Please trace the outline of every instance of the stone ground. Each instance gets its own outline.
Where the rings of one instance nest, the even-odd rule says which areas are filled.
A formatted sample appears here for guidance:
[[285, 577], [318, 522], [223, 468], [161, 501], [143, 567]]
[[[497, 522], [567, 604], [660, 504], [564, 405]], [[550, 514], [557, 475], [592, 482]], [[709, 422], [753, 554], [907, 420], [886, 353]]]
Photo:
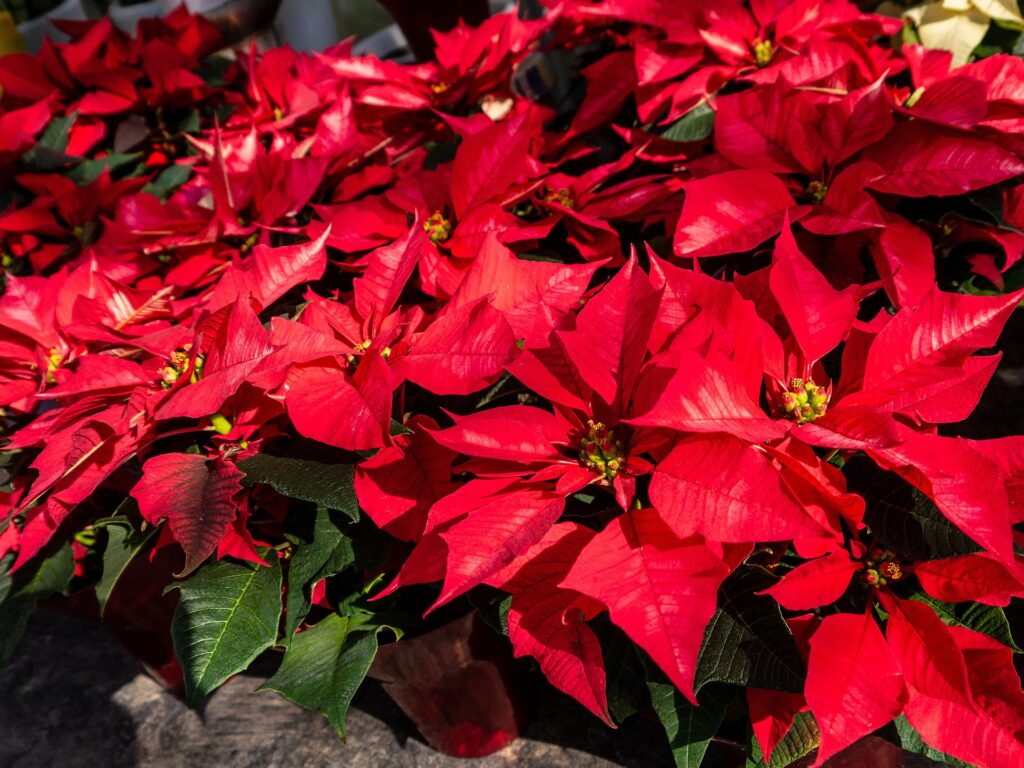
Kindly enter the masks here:
[[[636, 716], [617, 731], [611, 731], [573, 701], [548, 688], [541, 696], [539, 713], [525, 735], [504, 750], [479, 760], [460, 760], [439, 755], [424, 743], [411, 723], [374, 681], [367, 681], [357, 697], [348, 720], [348, 743], [342, 744], [322, 716], [304, 711], [273, 692], [252, 693], [274, 668], [260, 662], [216, 691], [201, 711], [192, 711], [138, 669], [138, 665], [99, 627], [52, 613], [34, 617], [13, 664], [0, 672], [0, 768], [369, 768], [505, 768], [512, 765], [527, 768], [667, 768], [672, 762], [659, 725]], [[1024, 313], [1017, 313], [1003, 337], [1004, 361], [988, 389], [983, 404], [968, 423], [942, 431], [979, 439], [1024, 433]], [[936, 765], [927, 760], [908, 759], [903, 768]], [[733, 768], [737, 760], [718, 759], [715, 768]], [[858, 768], [864, 761], [855, 759], [841, 768]]]
[[442, 756], [425, 744], [410, 722], [373, 680], [366, 682], [348, 716], [348, 743], [341, 743], [324, 718], [304, 710], [272, 692], [253, 693], [274, 666], [257, 663], [254, 670], [232, 679], [210, 697], [202, 711], [193, 711], [147, 676], [101, 627], [55, 614], [35, 616], [12, 665], [0, 674], [0, 768], [273, 768], [437, 768], [454, 765], [476, 768], [572, 766], [576, 768], [659, 768], [672, 763], [658, 725], [637, 718], [618, 732], [611, 731], [574, 702], [552, 690], [543, 694], [540, 712], [525, 737], [486, 759], [462, 760]]

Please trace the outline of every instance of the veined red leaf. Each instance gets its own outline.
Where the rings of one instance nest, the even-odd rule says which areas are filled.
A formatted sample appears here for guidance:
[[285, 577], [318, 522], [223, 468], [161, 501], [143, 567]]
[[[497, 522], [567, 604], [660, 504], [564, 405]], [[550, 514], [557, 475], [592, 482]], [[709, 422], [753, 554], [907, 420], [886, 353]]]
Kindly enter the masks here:
[[914, 564], [914, 573], [925, 592], [937, 599], [952, 603], [975, 601], [990, 605], [1005, 606], [1009, 604], [1010, 598], [1024, 596], [1024, 585], [1019, 574], [1012, 573], [1009, 568], [995, 559], [983, 554], [972, 554], [943, 560], [923, 561]]
[[167, 518], [173, 538], [180, 543], [186, 554], [186, 562], [179, 578], [192, 572], [215, 550], [234, 520], [238, 509], [237, 495], [242, 491], [241, 480], [243, 473], [233, 464], [218, 460], [211, 463], [205, 456], [192, 454], [164, 454], [149, 459], [143, 466], [143, 477], [131, 491], [145, 520], [154, 525]]
[[597, 637], [584, 621], [586, 608], [593, 602], [582, 594], [557, 586], [595, 533], [586, 527], [574, 524], [560, 524], [552, 527], [542, 540], [523, 555], [521, 567], [511, 566], [514, 571], [497, 586], [513, 595], [508, 614], [509, 636], [517, 657], [527, 655], [533, 656], [550, 682], [585, 706], [610, 726], [614, 727], [607, 705], [604, 661]]
[[711, 434], [696, 436], [680, 441], [655, 468], [650, 488], [650, 498], [664, 520], [681, 539], [698, 532], [711, 541], [737, 543], [786, 540], [804, 537], [824, 537], [829, 534], [807, 514], [787, 490], [780, 473], [768, 456], [732, 436]]
[[624, 411], [646, 352], [647, 342], [659, 307], [659, 299], [647, 276], [640, 268], [634, 255], [615, 276], [579, 313], [575, 330], [559, 332], [569, 356], [582, 377], [614, 411]]
[[199, 418], [215, 414], [227, 399], [235, 394], [248, 375], [273, 351], [268, 334], [244, 297], [240, 297], [230, 309], [224, 322], [217, 328], [215, 341], [205, 359], [201, 379], [180, 388], [157, 410], [157, 417], [161, 419], [184, 417]]
[[337, 366], [329, 365], [311, 366], [302, 370], [298, 377], [290, 383], [285, 399], [286, 408], [294, 426], [301, 434], [324, 443], [349, 450], [365, 450], [380, 447], [388, 443], [393, 391], [391, 373], [386, 362], [372, 350], [360, 359], [355, 375], [349, 376]]
[[[727, 432], [745, 440], [755, 442], [783, 436], [789, 427], [786, 423], [769, 418], [747, 395], [728, 361], [723, 358], [711, 362], [688, 350], [678, 350], [671, 359], [670, 377], [659, 392], [649, 392], [649, 409], [627, 422], [636, 425], [669, 428], [686, 432]], [[639, 386], [643, 388], [648, 375], [646, 371]], [[650, 375], [652, 381], [657, 370], [651, 370]]]
[[803, 611], [830, 605], [840, 598], [849, 586], [852, 577], [861, 567], [860, 563], [851, 559], [847, 550], [838, 550], [828, 555], [803, 563], [788, 573], [777, 583], [763, 592], [772, 596], [781, 605], [788, 610]]
[[450, 414], [455, 423], [453, 427], [432, 432], [432, 439], [451, 450], [464, 455], [519, 462], [527, 464], [539, 461], [548, 461], [559, 456], [555, 444], [568, 442], [566, 426], [553, 414], [540, 408], [529, 406], [505, 406], [462, 416]]
[[686, 697], [696, 705], [694, 682], [697, 660], [705, 627], [715, 611], [718, 587], [729, 573], [729, 566], [697, 535], [684, 540], [676, 536], [654, 509], [629, 510], [613, 520], [584, 547], [561, 586], [585, 594], [607, 606], [612, 621], [645, 650]]
[[801, 349], [809, 362], [816, 361], [836, 347], [849, 331], [859, 309], [859, 298], [853, 286], [842, 291], [836, 290], [813, 264], [800, 252], [787, 220], [777, 241], [769, 279], [771, 289]]
[[686, 196], [673, 241], [674, 252], [677, 256], [689, 258], [717, 256], [748, 251], [781, 231], [785, 213], [796, 204], [782, 181], [769, 172], [740, 170], [723, 173], [689, 182], [685, 187]]
[[883, 140], [870, 149], [870, 160], [884, 169], [884, 173], [868, 185], [877, 191], [909, 197], [954, 196], [1002, 182], [1024, 172], [1024, 163], [1012, 152], [996, 143], [955, 134], [920, 121], [914, 121], [897, 125]]
[[477, 302], [453, 309], [437, 319], [411, 341], [411, 348], [399, 357], [392, 370], [397, 379], [408, 379], [436, 394], [470, 394], [495, 381], [501, 373], [504, 366], [511, 362], [516, 352], [515, 342], [507, 321], [485, 298]]
[[418, 261], [428, 235], [417, 217], [406, 234], [394, 242], [376, 249], [367, 256], [367, 268], [363, 275], [354, 282], [354, 293], [356, 310], [363, 319], [371, 321], [372, 337], [395, 306]]
[[418, 540], [423, 531], [429, 509], [437, 501], [455, 489], [455, 484], [451, 480], [451, 465], [456, 453], [437, 443], [429, 431], [438, 427], [429, 417], [415, 416], [405, 425], [413, 430], [412, 434], [399, 436], [394, 439], [395, 445], [382, 448], [376, 455], [356, 465], [355, 488], [360, 506], [379, 527], [398, 538], [411, 541]]
[[814, 767], [820, 766], [830, 757], [899, 715], [906, 699], [906, 687], [897, 662], [870, 612], [859, 614], [834, 614], [825, 617], [811, 638], [805, 694], [807, 702], [819, 725], [821, 741]]
[[462, 519], [440, 534], [449, 549], [443, 590], [431, 608], [443, 605], [486, 580], [542, 538], [559, 517], [564, 506], [564, 499], [561, 495], [547, 491], [523, 487], [510, 489], [489, 503], [472, 510]]

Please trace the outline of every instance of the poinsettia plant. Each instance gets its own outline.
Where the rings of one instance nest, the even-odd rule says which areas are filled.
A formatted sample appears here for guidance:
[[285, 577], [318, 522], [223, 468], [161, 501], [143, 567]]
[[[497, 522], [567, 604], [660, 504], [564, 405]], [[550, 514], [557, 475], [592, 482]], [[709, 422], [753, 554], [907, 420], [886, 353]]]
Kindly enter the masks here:
[[34, 608], [55, 600], [103, 620], [193, 706], [270, 648], [284, 654], [267, 687], [324, 714], [343, 737], [346, 710], [379, 649], [477, 610], [518, 656], [611, 728], [631, 716], [659, 718], [678, 766], [699, 766], [712, 743], [735, 745], [751, 766], [819, 765], [886, 744], [954, 765], [1009, 766], [1024, 764], [1024, 699], [1016, 666], [1024, 579], [1024, 436], [958, 437], [1001, 362], [1001, 333], [1024, 298], [1024, 60], [1002, 52], [955, 65], [952, 53], [916, 45], [900, 20], [865, 12], [845, 0], [657, 4], [579, 0], [535, 5], [436, 35], [437, 61], [408, 65], [353, 54], [351, 41], [314, 55], [283, 49], [222, 51], [215, 29], [183, 11], [142, 23], [134, 39], [103, 22], [60, 22], [72, 41], [0, 58], [0, 253], [0, 395], [5, 440], [0, 508], [0, 660], [9, 660]]

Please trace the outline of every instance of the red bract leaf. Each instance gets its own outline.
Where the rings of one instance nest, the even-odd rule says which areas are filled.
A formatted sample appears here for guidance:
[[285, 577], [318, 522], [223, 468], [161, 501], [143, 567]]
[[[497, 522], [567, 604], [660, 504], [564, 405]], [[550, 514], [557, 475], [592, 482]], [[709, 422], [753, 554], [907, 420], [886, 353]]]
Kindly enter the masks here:
[[673, 245], [675, 254], [681, 257], [708, 257], [748, 251], [781, 231], [785, 213], [795, 204], [784, 183], [775, 176], [767, 172], [742, 170], [728, 172], [689, 182], [686, 186], [686, 197], [674, 237]]
[[1005, 438], [990, 440], [967, 440], [970, 447], [993, 461], [1000, 468], [1011, 510], [1011, 523], [1018, 523], [1024, 515], [1024, 436], [1013, 436]]
[[439, 443], [454, 451], [465, 455], [526, 463], [548, 461], [559, 456], [554, 444], [567, 442], [566, 426], [556, 416], [539, 408], [527, 406], [506, 406], [464, 416], [450, 414], [455, 422], [453, 427], [433, 432], [432, 437]]
[[610, 726], [614, 727], [607, 705], [604, 661], [597, 637], [584, 621], [585, 609], [591, 607], [591, 600], [578, 592], [559, 588], [559, 583], [594, 534], [589, 528], [573, 524], [554, 525], [542, 540], [523, 556], [525, 563], [497, 586], [513, 595], [508, 614], [508, 633], [517, 657], [529, 655], [537, 659], [547, 679], [555, 686], [581, 703]]
[[822, 162], [821, 139], [812, 128], [818, 119], [814, 106], [805, 93], [797, 91], [788, 86], [779, 83], [719, 97], [716, 104], [714, 139], [716, 150], [734, 163], [744, 168], [777, 173], [814, 173]]
[[427, 238], [427, 234], [417, 218], [408, 232], [394, 243], [377, 249], [368, 256], [368, 266], [362, 277], [354, 282], [355, 309], [364, 320], [370, 321], [371, 331], [376, 332], [384, 320], [392, 311], [414, 270]]
[[414, 541], [422, 534], [428, 511], [434, 503], [455, 489], [455, 484], [451, 482], [451, 466], [456, 454], [436, 442], [429, 432], [437, 426], [430, 418], [417, 416], [406, 423], [414, 434], [395, 437], [395, 446], [383, 448], [373, 457], [356, 466], [355, 487], [360, 506], [378, 526], [397, 538]]
[[275, 248], [262, 245], [258, 245], [253, 248], [251, 273], [255, 296], [263, 307], [267, 307], [295, 286], [317, 280], [323, 275], [327, 262], [325, 243], [332, 228], [328, 225], [317, 239], [303, 243]]
[[526, 338], [529, 344], [544, 340], [560, 317], [574, 307], [585, 292], [593, 274], [600, 265], [596, 263], [581, 265], [547, 263], [520, 259], [509, 249], [500, 243], [494, 233], [489, 233], [449, 306], [463, 306], [490, 295], [492, 305], [504, 314], [517, 338]]
[[897, 662], [870, 612], [862, 614], [837, 614], [826, 616], [811, 638], [805, 693], [807, 702], [817, 721], [821, 734], [820, 746], [814, 766], [821, 766], [829, 757], [898, 716], [906, 699], [906, 688]]
[[563, 495], [521, 486], [509, 489], [490, 503], [472, 510], [462, 519], [440, 534], [448, 548], [444, 585], [432, 608], [443, 605], [489, 578], [542, 538], [561, 514], [564, 504]]
[[954, 127], [970, 129], [985, 118], [988, 111], [986, 93], [986, 83], [973, 77], [953, 76], [927, 86], [912, 108], [905, 108], [900, 110], [911, 117]]
[[1005, 565], [984, 554], [972, 554], [950, 559], [918, 562], [914, 566], [914, 574], [926, 592], [937, 599], [952, 603], [975, 601], [990, 605], [1007, 606], [1011, 597], [1024, 596], [1024, 587], [1019, 574], [1012, 573]]
[[446, 312], [412, 340], [410, 349], [402, 354], [393, 367], [394, 375], [414, 382], [436, 394], [470, 394], [495, 381], [501, 373], [504, 366], [511, 362], [516, 352], [515, 340], [506, 319], [484, 299]]
[[529, 150], [535, 127], [530, 113], [511, 117], [502, 122], [493, 124], [464, 139], [457, 150], [452, 169], [452, 182], [451, 195], [456, 215], [461, 217], [472, 207], [487, 202], [516, 183], [527, 178], [530, 173]]
[[897, 446], [873, 449], [869, 452], [883, 465], [888, 465], [932, 499], [943, 515], [991, 554], [1009, 565], [1015, 561], [1012, 552], [1009, 506], [1002, 474], [996, 464], [972, 448], [967, 441], [913, 432], [906, 430], [904, 440]]
[[970, 382], [960, 381], [979, 375], [978, 369], [965, 369], [965, 360], [978, 350], [995, 344], [1006, 321], [1023, 296], [1024, 292], [994, 297], [985, 297], [946, 293], [934, 287], [928, 297], [917, 307], [900, 311], [877, 335], [868, 352], [861, 391], [842, 399], [843, 404], [858, 404], [907, 412], [913, 416], [916, 409], [945, 421], [944, 413], [951, 409], [954, 416], [957, 411], [957, 396], [962, 394], [962, 385], [970, 388]]
[[811, 262], [800, 252], [787, 221], [776, 243], [774, 258], [770, 273], [770, 287], [796, 339], [808, 362], [816, 361], [833, 349], [843, 340], [855, 320], [859, 307], [857, 292], [853, 286], [842, 291], [836, 290]]
[[[670, 378], [660, 391], [651, 394], [652, 405], [640, 415], [626, 421], [636, 425], [671, 428], [680, 431], [703, 432], [728, 432], [744, 440], [755, 442], [784, 436], [788, 424], [770, 418], [754, 403], [742, 388], [727, 360], [719, 359], [713, 363], [688, 350], [679, 350], [671, 360]], [[647, 372], [639, 385], [644, 388]]]
[[1012, 152], [994, 143], [955, 134], [917, 121], [900, 125], [893, 129], [885, 139], [870, 149], [870, 160], [881, 167], [885, 173], [870, 182], [870, 187], [878, 191], [910, 197], [953, 196], [1002, 182], [1024, 172], [1024, 163]]
[[248, 376], [273, 350], [267, 333], [245, 298], [239, 298], [229, 310], [225, 319], [215, 330], [214, 342], [206, 356], [200, 380], [179, 388], [157, 411], [157, 418], [164, 419], [183, 417], [199, 418], [216, 413], [226, 400], [235, 393]]
[[883, 138], [894, 124], [889, 96], [883, 83], [880, 79], [873, 84], [851, 92], [840, 99], [824, 106], [821, 133], [830, 164], [836, 165], [870, 144]]
[[770, 595], [781, 605], [788, 610], [801, 611], [830, 605], [841, 597], [849, 585], [852, 577], [861, 567], [860, 563], [853, 560], [845, 550], [839, 550], [831, 554], [801, 564], [784, 576], [782, 580], [763, 592]]
[[180, 543], [186, 554], [186, 561], [182, 573], [175, 575], [180, 578], [194, 571], [215, 550], [234, 520], [238, 509], [236, 497], [242, 490], [241, 481], [243, 474], [235, 465], [218, 460], [211, 463], [205, 456], [190, 454], [165, 454], [149, 459], [143, 466], [143, 477], [131, 491], [145, 520], [154, 525], [167, 518], [173, 538]]
[[38, 395], [38, 399], [57, 399], [71, 396], [128, 390], [140, 385], [153, 382], [157, 376], [152, 371], [148, 372], [138, 364], [131, 361], [106, 355], [88, 355], [79, 361], [74, 373], [59, 384]]
[[729, 573], [729, 566], [697, 535], [684, 540], [675, 535], [654, 509], [629, 511], [614, 520], [585, 546], [560, 586], [585, 594], [607, 606], [612, 621], [646, 652], [686, 697], [695, 704], [694, 677], [704, 630], [716, 607], [718, 587]]
[[797, 713], [807, 708], [803, 694], [747, 687], [746, 697], [752, 728], [760, 746], [764, 760], [768, 765], [775, 748], [789, 731], [793, 724]]
[[683, 440], [655, 468], [650, 488], [650, 498], [665, 522], [682, 539], [696, 532], [716, 542], [737, 542], [777, 541], [809, 537], [826, 537], [829, 533], [811, 518], [788, 492], [779, 472], [765, 454], [733, 437], [724, 435], [702, 435]]
[[376, 352], [372, 351], [360, 358], [356, 372], [351, 376], [336, 366], [312, 366], [303, 369], [296, 379], [289, 384], [285, 401], [289, 417], [296, 428], [301, 434], [324, 443], [349, 450], [364, 450], [381, 447], [388, 442], [393, 391], [391, 373], [386, 362]]
[[882, 229], [878, 237], [878, 247], [874, 251], [874, 260], [886, 284], [887, 293], [898, 307], [915, 307], [929, 296], [935, 283], [935, 259], [931, 240], [925, 231], [897, 218]]
[[624, 411], [646, 352], [647, 341], [658, 310], [658, 296], [645, 273], [640, 269], [634, 256], [598, 294], [592, 298], [578, 315], [575, 330], [560, 332], [565, 348], [584, 381], [616, 412]]

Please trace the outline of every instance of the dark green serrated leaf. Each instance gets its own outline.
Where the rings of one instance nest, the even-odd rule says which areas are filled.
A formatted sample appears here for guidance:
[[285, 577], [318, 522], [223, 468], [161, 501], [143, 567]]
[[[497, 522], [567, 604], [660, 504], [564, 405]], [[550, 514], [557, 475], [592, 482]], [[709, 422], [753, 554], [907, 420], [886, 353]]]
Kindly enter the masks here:
[[131, 153], [125, 154], [111, 153], [104, 157], [84, 160], [66, 172], [65, 176], [80, 185], [88, 185], [100, 177], [104, 170], [108, 170], [111, 174], [120, 169], [136, 163], [142, 157], [142, 153]]
[[866, 503], [865, 521], [873, 535], [882, 545], [908, 560], [934, 560], [982, 551], [980, 547], [942, 515], [932, 500], [894, 472], [881, 469], [869, 457], [858, 455], [847, 461], [843, 470], [849, 490], [864, 496]]
[[713, 130], [715, 118], [715, 112], [705, 99], [661, 134], [661, 138], [672, 141], [685, 143], [704, 140], [710, 136]]
[[255, 658], [275, 642], [281, 610], [281, 569], [275, 554], [263, 550], [260, 554], [268, 560], [269, 566], [223, 560], [205, 565], [185, 582], [171, 585], [182, 592], [172, 623], [172, 637], [176, 656], [184, 672], [187, 705], [193, 707], [228, 678], [246, 669]]
[[344, 534], [342, 527], [346, 522], [337, 519], [337, 515], [324, 507], [318, 507], [314, 516], [293, 514], [289, 515], [287, 536], [297, 546], [289, 562], [288, 577], [288, 595], [285, 625], [285, 645], [290, 642], [297, 628], [305, 618], [311, 608], [310, 597], [313, 586], [322, 579], [335, 574], [352, 564], [355, 559], [351, 540]]
[[699, 768], [703, 761], [712, 737], [716, 734], [724, 718], [726, 699], [719, 695], [701, 695], [699, 707], [693, 706], [651, 661], [645, 660], [644, 664], [647, 674], [647, 683], [653, 708], [665, 730], [676, 768]]
[[111, 594], [118, 581], [133, 559], [152, 539], [158, 528], [153, 528], [143, 533], [135, 533], [129, 524], [111, 523], [103, 526], [107, 533], [107, 541], [103, 556], [103, 571], [95, 589], [101, 619]]
[[65, 545], [51, 556], [38, 559], [24, 566], [15, 574], [9, 574], [9, 563], [0, 577], [0, 669], [9, 662], [32, 614], [41, 600], [66, 591], [74, 572], [74, 562], [70, 545]]
[[820, 731], [814, 717], [808, 712], [800, 712], [796, 716], [790, 729], [772, 752], [770, 761], [766, 766], [761, 748], [756, 738], [750, 737], [750, 748], [746, 768], [786, 768], [807, 755], [820, 744]]
[[[903, 714], [893, 721], [900, 739], [900, 744], [906, 752], [923, 756], [935, 762], [962, 768], [972, 768], [971, 764], [967, 763], [933, 748], [926, 744], [920, 735], [909, 722]], [[950, 727], [956, 727], [953, 723]]]
[[948, 625], [964, 627], [987, 635], [1007, 646], [1015, 652], [1021, 652], [1012, 635], [1010, 625], [1004, 612], [1001, 608], [969, 602], [955, 604], [940, 601], [920, 591], [911, 595], [911, 599], [917, 600], [931, 606], [940, 619]]
[[275, 690], [295, 703], [324, 715], [335, 729], [341, 739], [345, 739], [345, 722], [351, 701], [366, 675], [376, 655], [378, 644], [376, 631], [368, 631], [359, 617], [341, 617], [333, 614], [296, 636], [287, 651], [278, 671], [257, 690]]
[[755, 594], [769, 587], [777, 581], [770, 573], [754, 566], [741, 566], [723, 584], [719, 593], [719, 606], [706, 629], [695, 676], [695, 690], [713, 681], [792, 692], [802, 692], [806, 667], [777, 603], [771, 598]]
[[268, 485], [284, 496], [310, 502], [343, 512], [355, 522], [359, 519], [358, 505], [354, 489], [354, 467], [347, 464], [325, 464], [320, 462], [271, 456], [266, 454], [259, 454], [237, 463], [245, 474], [244, 484], [260, 483]]
[[69, 131], [77, 115], [73, 113], [68, 115], [55, 117], [49, 122], [36, 144], [22, 155], [20, 162], [36, 170], [54, 170], [73, 162], [73, 158], [69, 158], [66, 154], [69, 138]]
[[621, 723], [633, 714], [645, 710], [648, 705], [649, 694], [646, 688], [644, 667], [634, 645], [622, 631], [600, 616], [591, 626], [599, 636], [606, 672], [606, 694], [609, 710], [615, 721]]

